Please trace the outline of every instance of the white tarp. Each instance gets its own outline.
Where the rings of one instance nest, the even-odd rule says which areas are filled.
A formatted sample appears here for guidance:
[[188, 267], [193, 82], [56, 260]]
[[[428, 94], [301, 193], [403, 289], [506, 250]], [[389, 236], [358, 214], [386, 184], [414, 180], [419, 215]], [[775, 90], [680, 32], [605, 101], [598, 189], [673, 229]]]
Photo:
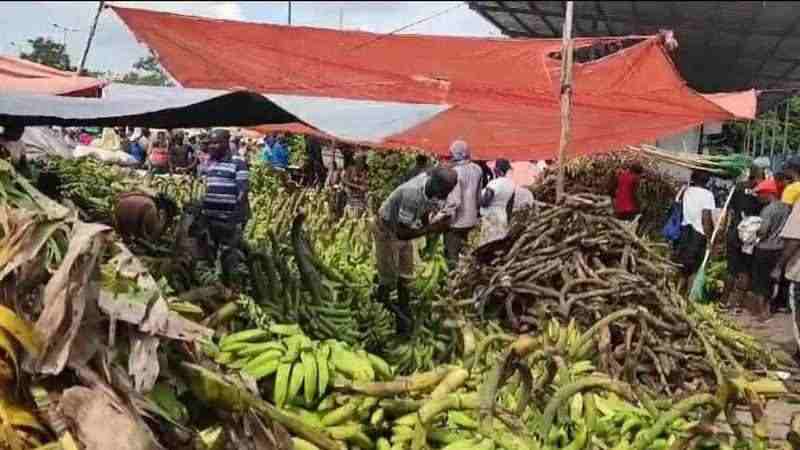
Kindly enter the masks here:
[[[378, 143], [390, 136], [401, 133], [422, 123], [449, 109], [448, 105], [387, 102], [275, 94], [262, 94], [265, 98], [305, 123], [319, 130], [344, 140], [373, 142]], [[151, 104], [178, 108], [206, 101], [212, 98], [230, 94], [230, 91], [217, 90], [140, 86], [120, 84], [111, 84], [104, 89], [102, 98], [115, 101], [145, 101]]]
[[402, 103], [344, 99], [338, 98], [316, 97], [270, 94], [263, 94], [270, 100], [308, 124], [319, 130], [344, 140], [373, 142], [379, 143], [390, 136], [401, 133], [429, 120], [448, 109], [448, 105]]

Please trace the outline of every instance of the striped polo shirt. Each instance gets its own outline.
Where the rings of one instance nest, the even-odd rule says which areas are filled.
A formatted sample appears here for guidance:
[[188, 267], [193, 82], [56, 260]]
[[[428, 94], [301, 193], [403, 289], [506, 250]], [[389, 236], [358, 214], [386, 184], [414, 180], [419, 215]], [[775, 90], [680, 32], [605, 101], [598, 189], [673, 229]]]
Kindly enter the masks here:
[[240, 192], [249, 190], [249, 173], [246, 161], [229, 157], [222, 160], [209, 160], [204, 172], [206, 179], [206, 193], [203, 203], [203, 213], [208, 217], [226, 220], [234, 220], [238, 221], [243, 219], [243, 209], [238, 200]]

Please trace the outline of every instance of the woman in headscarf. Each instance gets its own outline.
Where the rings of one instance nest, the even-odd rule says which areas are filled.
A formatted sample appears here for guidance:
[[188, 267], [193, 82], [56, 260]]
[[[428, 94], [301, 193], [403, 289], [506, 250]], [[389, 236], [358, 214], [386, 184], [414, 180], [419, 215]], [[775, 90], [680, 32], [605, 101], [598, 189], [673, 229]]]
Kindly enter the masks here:
[[517, 186], [510, 176], [511, 166], [509, 161], [505, 159], [498, 159], [495, 164], [495, 170], [497, 177], [491, 180], [481, 193], [480, 203], [482, 220], [480, 245], [501, 239], [506, 236], [510, 219], [514, 204], [515, 193]]

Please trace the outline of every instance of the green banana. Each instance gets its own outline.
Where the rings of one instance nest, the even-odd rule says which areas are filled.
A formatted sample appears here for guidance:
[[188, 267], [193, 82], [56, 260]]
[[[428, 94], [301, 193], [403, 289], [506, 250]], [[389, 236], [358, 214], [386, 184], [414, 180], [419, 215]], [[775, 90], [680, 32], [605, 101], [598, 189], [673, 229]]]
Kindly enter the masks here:
[[327, 390], [330, 380], [329, 358], [330, 354], [330, 349], [326, 344], [322, 344], [315, 353], [316, 362], [318, 373], [318, 386], [317, 391], [320, 396], [324, 395]]
[[299, 325], [295, 324], [273, 324], [269, 326], [269, 332], [276, 335], [287, 336], [303, 335], [303, 332]]
[[269, 350], [259, 355], [254, 357], [242, 368], [246, 371], [250, 371], [257, 367], [261, 366], [268, 361], [279, 360], [283, 353], [278, 350]]
[[311, 405], [317, 397], [318, 387], [318, 369], [315, 356], [311, 352], [305, 351], [301, 353], [301, 359], [304, 372], [304, 397], [306, 405]]
[[303, 386], [305, 375], [304, 365], [300, 361], [292, 365], [289, 387], [287, 397], [287, 402], [292, 403], [296, 398]]
[[264, 362], [257, 366], [250, 367], [250, 365], [246, 366], [243, 370], [246, 374], [250, 376], [257, 381], [263, 378], [271, 375], [275, 373], [281, 364], [279, 359], [275, 358]]
[[327, 427], [341, 424], [352, 418], [356, 413], [361, 402], [360, 399], [352, 398], [348, 403], [326, 414], [321, 420], [322, 424]]
[[281, 363], [278, 368], [274, 385], [273, 396], [273, 402], [278, 408], [282, 408], [286, 403], [288, 396], [290, 379], [292, 368], [292, 363]]
[[223, 337], [220, 341], [220, 349], [223, 351], [228, 351], [226, 347], [228, 345], [241, 342], [252, 342], [266, 337], [270, 334], [266, 330], [258, 329], [251, 329], [230, 334]]
[[237, 355], [242, 356], [258, 355], [265, 352], [269, 350], [275, 350], [280, 351], [281, 354], [285, 353], [286, 349], [280, 342], [266, 342], [264, 343], [248, 343], [244, 346], [239, 349], [232, 351], [235, 351]]

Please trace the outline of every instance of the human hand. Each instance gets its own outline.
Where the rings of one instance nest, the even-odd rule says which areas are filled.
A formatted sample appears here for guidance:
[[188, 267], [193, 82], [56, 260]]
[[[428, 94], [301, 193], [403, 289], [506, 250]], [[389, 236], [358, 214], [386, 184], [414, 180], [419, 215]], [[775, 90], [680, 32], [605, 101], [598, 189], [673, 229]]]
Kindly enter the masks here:
[[770, 276], [772, 279], [779, 280], [782, 278], [783, 272], [783, 268], [781, 264], [777, 264], [771, 272]]

